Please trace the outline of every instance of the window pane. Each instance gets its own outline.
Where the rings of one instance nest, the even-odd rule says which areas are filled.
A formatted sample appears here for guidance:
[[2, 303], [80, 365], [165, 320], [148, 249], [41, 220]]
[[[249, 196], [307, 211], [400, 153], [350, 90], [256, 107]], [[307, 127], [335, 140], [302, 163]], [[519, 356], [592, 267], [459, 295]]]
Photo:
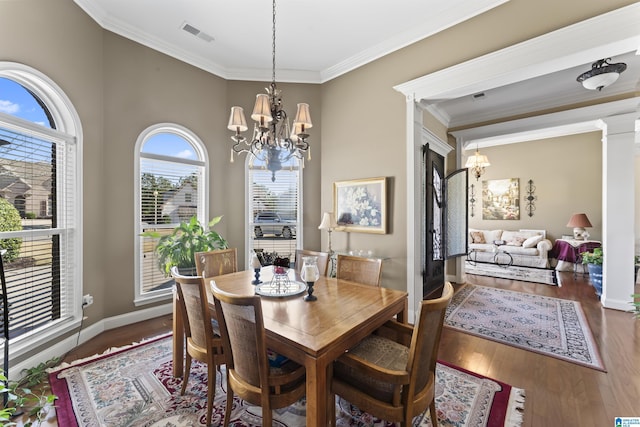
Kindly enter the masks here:
[[64, 157], [60, 144], [16, 132], [0, 127], [0, 140], [5, 141], [0, 147], [0, 196], [3, 200], [0, 204], [0, 249], [7, 250], [3, 256], [11, 318], [9, 326], [11, 338], [14, 338], [59, 318], [64, 314], [70, 315], [70, 307], [65, 307], [61, 290], [61, 268], [68, 264], [60, 236], [61, 230], [55, 230], [57, 209], [53, 206], [56, 199], [53, 192], [65, 179], [58, 179], [58, 157]]
[[261, 263], [270, 264], [276, 256], [289, 258], [292, 264], [295, 258], [295, 251], [298, 247], [299, 205], [299, 161], [296, 157], [283, 162], [266, 162], [252, 157], [249, 162], [249, 168], [248, 172], [251, 185], [249, 197], [250, 203], [249, 215], [251, 219], [248, 232], [250, 237], [250, 249], [261, 253]]
[[54, 127], [49, 113], [39, 99], [21, 85], [9, 79], [0, 77], [0, 112], [18, 117], [50, 128]]
[[142, 150], [143, 153], [156, 154], [185, 159], [197, 160], [198, 158], [195, 151], [190, 143], [180, 136], [172, 133], [159, 133], [150, 137], [144, 144]]
[[[198, 158], [197, 152], [191, 142], [176, 134], [169, 132], [161, 132], [149, 136], [142, 145], [140, 156], [140, 203], [139, 234], [148, 231], [157, 231], [163, 235], [168, 234], [181, 222], [186, 222], [195, 215], [201, 223], [205, 223], [203, 200], [204, 188], [205, 164], [203, 160]], [[169, 292], [174, 281], [167, 276], [158, 264], [155, 248], [159, 239], [140, 237], [140, 283], [139, 294], [144, 295], [153, 292]]]

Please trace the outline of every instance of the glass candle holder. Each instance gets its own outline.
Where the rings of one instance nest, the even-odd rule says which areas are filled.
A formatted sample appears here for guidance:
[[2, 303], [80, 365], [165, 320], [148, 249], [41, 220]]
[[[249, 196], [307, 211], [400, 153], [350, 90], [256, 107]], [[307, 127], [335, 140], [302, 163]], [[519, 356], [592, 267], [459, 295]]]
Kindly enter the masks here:
[[306, 282], [308, 286], [308, 294], [304, 298], [305, 301], [316, 301], [317, 297], [313, 295], [313, 288], [314, 284], [318, 279], [320, 275], [319, 270], [317, 264], [317, 256], [303, 256], [303, 263], [301, 271], [301, 276], [302, 280]]

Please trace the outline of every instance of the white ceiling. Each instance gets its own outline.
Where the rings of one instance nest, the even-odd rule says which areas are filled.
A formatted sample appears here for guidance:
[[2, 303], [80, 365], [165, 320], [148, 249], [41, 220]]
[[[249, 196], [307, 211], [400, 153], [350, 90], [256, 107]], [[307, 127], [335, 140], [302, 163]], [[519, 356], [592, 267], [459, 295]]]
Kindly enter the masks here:
[[[323, 83], [398, 49], [443, 30], [501, 4], [509, 0], [388, 0], [278, 0], [276, 18], [276, 78], [277, 82]], [[118, 0], [73, 0], [104, 28], [229, 80], [271, 81], [271, 59], [272, 3], [266, 0]], [[640, 56], [631, 51], [599, 49], [593, 58], [585, 50], [579, 61], [565, 60], [565, 69], [537, 70], [534, 75], [511, 76], [510, 84], [490, 85], [475, 92], [463, 92], [429, 102], [449, 127], [463, 126], [560, 106], [585, 102], [640, 90]], [[605, 55], [612, 57], [612, 62], [626, 62], [627, 69], [614, 84], [599, 92], [586, 90], [576, 81], [576, 77]], [[183, 29], [185, 23], [203, 32], [198, 37]], [[638, 7], [632, 7], [627, 13], [638, 15]], [[477, 93], [485, 94], [479, 98], [472, 97]]]
[[[322, 83], [387, 54], [481, 13], [509, 0], [346, 0], [278, 0], [276, 6], [276, 81]], [[104, 28], [227, 79], [270, 81], [272, 64], [272, 3], [266, 0], [73, 0]], [[204, 33], [196, 36], [182, 29], [185, 23]]]

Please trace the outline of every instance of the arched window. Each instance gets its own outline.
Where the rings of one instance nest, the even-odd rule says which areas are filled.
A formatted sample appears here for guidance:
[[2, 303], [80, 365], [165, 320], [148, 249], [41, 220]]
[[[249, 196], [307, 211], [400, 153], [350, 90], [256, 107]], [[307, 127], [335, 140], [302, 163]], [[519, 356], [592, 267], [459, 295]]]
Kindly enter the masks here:
[[208, 158], [205, 146], [194, 133], [177, 124], [164, 123], [152, 126], [141, 133], [136, 144], [136, 233], [136, 304], [143, 304], [171, 297], [172, 278], [166, 276], [158, 264], [155, 252], [156, 239], [139, 235], [147, 231], [157, 231], [163, 234], [169, 233], [181, 222], [187, 222], [195, 215], [203, 226], [208, 222]]
[[0, 248], [5, 250], [3, 257], [10, 309], [9, 333], [12, 340], [11, 357], [18, 356], [80, 324], [81, 315], [82, 280], [81, 173], [80, 151], [82, 132], [79, 118], [69, 99], [55, 83], [43, 74], [25, 65], [0, 61], [0, 197], [6, 201], [0, 214]]
[[293, 264], [296, 249], [302, 248], [302, 170], [303, 160], [294, 157], [282, 162], [266, 162], [248, 154], [247, 159], [246, 180], [248, 184], [247, 199], [248, 212], [247, 247], [249, 253], [256, 251], [260, 260], [263, 264], [271, 264], [276, 256], [289, 258]]

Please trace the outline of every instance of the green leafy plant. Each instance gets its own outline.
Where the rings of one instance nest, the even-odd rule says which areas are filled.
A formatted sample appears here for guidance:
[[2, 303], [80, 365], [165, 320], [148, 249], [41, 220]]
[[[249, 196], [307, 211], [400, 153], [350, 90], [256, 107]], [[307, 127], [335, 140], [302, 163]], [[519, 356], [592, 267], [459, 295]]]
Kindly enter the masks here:
[[214, 217], [208, 224], [207, 230], [202, 226], [194, 215], [188, 222], [183, 222], [172, 231], [171, 234], [164, 235], [156, 231], [147, 231], [140, 236], [155, 238], [159, 239], [155, 250], [160, 268], [164, 271], [165, 275], [169, 276], [171, 267], [176, 266], [180, 269], [195, 269], [195, 253], [228, 248], [228, 241], [217, 232], [211, 229], [222, 220], [222, 216]]
[[[0, 231], [17, 231], [22, 230], [22, 224], [20, 215], [17, 209], [8, 201], [0, 196]], [[10, 238], [6, 239], [0, 239], [0, 249], [6, 249], [7, 251], [4, 256], [4, 261], [8, 263], [14, 261], [19, 255], [22, 242], [21, 238]]]
[[47, 368], [57, 365], [61, 359], [53, 358], [32, 368], [23, 370], [24, 376], [15, 382], [9, 380], [2, 369], [0, 369], [0, 395], [3, 400], [6, 395], [6, 405], [0, 407], [0, 426], [15, 426], [19, 424], [11, 419], [22, 413], [23, 417], [19, 419], [20, 425], [26, 427], [39, 426], [45, 420], [57, 397], [49, 392], [47, 380]]
[[602, 248], [596, 248], [591, 252], [581, 252], [582, 260], [582, 264], [586, 264], [603, 265], [603, 252]]
[[637, 319], [640, 319], [640, 294], [632, 294], [631, 296], [634, 300], [629, 303], [634, 307], [631, 311]]

